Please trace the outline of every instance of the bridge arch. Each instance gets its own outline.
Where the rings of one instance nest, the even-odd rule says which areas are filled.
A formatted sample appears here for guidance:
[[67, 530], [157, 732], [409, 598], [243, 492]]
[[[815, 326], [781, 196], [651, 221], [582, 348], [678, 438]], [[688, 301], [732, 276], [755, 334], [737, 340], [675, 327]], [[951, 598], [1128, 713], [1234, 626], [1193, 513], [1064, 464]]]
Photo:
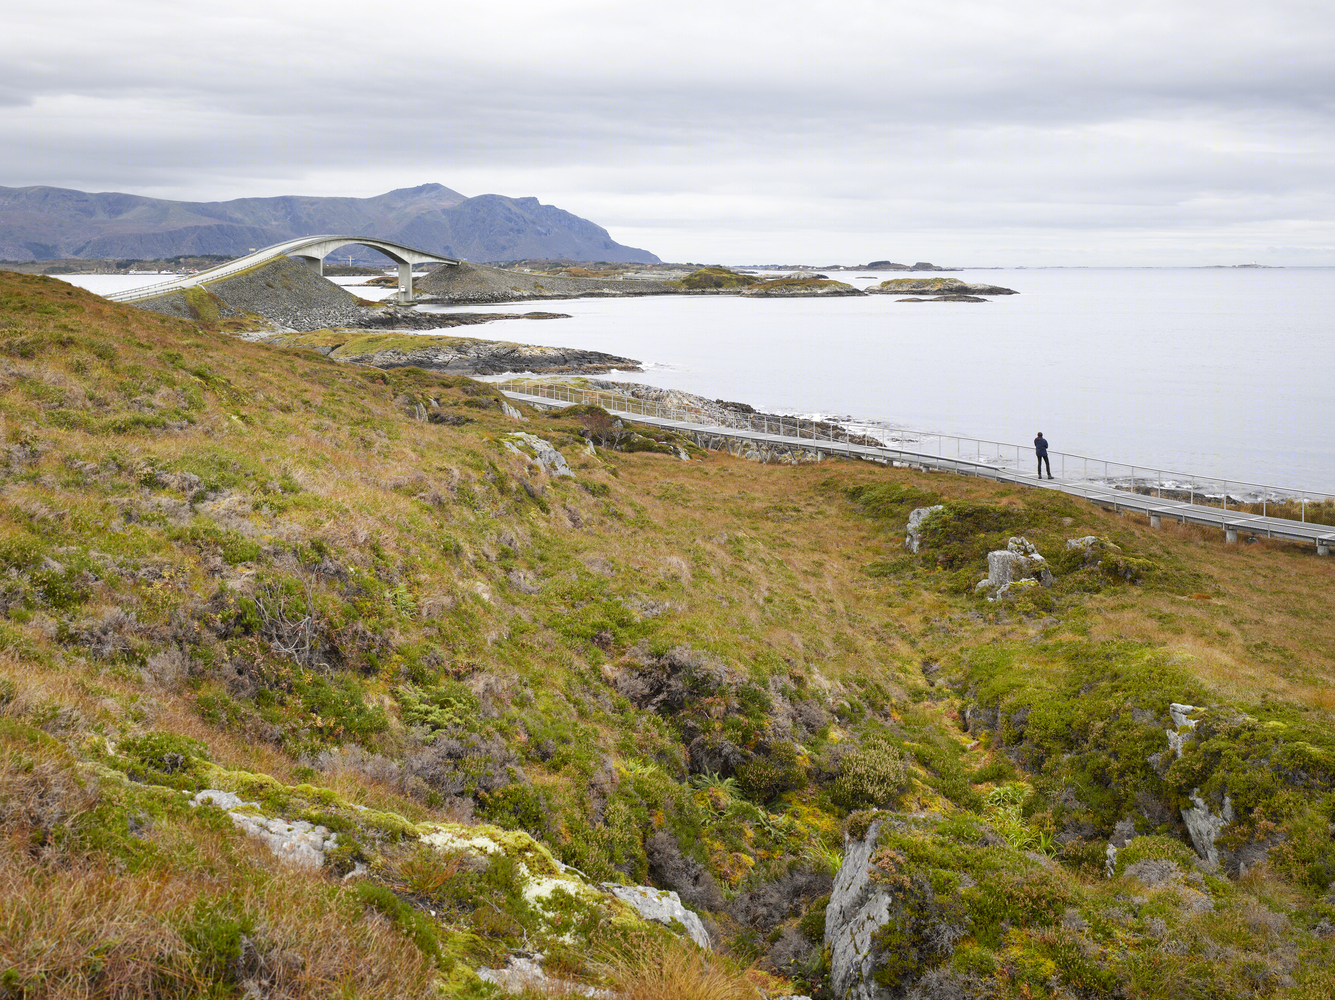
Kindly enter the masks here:
[[349, 235], [322, 235], [297, 238], [273, 245], [194, 274], [180, 276], [169, 281], [105, 296], [111, 301], [126, 302], [153, 297], [190, 287], [207, 285], [285, 255], [305, 260], [323, 274], [323, 258], [343, 246], [356, 244], [375, 249], [387, 255], [398, 264], [399, 276], [398, 301], [412, 302], [412, 266], [422, 263], [436, 263], [454, 266], [462, 261], [378, 238]]
[[289, 256], [307, 261], [323, 275], [323, 258], [346, 245], [358, 245], [377, 250], [396, 262], [399, 276], [398, 301], [411, 302], [413, 293], [412, 284], [412, 269], [414, 265], [425, 263], [439, 263], [453, 266], [459, 264], [459, 260], [429, 253], [389, 241], [370, 237], [346, 236], [322, 236], [306, 238], [299, 246], [283, 251]]

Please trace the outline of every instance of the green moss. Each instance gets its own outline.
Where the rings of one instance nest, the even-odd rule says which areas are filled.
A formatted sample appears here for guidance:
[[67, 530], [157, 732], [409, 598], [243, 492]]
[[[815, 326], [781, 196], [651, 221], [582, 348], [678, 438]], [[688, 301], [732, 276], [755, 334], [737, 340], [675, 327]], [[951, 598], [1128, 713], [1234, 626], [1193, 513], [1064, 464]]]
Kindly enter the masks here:
[[1114, 874], [1120, 876], [1128, 866], [1145, 859], [1165, 860], [1174, 862], [1185, 871], [1195, 870], [1197, 856], [1187, 845], [1172, 837], [1157, 835], [1137, 836], [1117, 853]]
[[394, 892], [385, 886], [370, 882], [360, 882], [356, 889], [356, 899], [362, 906], [377, 911], [390, 919], [401, 932], [413, 941], [417, 948], [434, 962], [440, 963], [441, 951], [436, 926], [430, 918], [396, 896]]
[[209, 327], [216, 325], [220, 317], [221, 300], [214, 294], [199, 286], [194, 286], [183, 289], [182, 294], [187, 310], [193, 319]]
[[816, 899], [808, 906], [806, 911], [798, 923], [798, 928], [813, 944], [820, 945], [824, 942], [826, 923], [826, 913], [830, 899], [830, 895], [825, 895]]
[[161, 777], [196, 772], [198, 764], [208, 762], [210, 758], [208, 748], [199, 741], [170, 732], [157, 731], [123, 740], [118, 744], [117, 749], [129, 771], [133, 774], [151, 777]]

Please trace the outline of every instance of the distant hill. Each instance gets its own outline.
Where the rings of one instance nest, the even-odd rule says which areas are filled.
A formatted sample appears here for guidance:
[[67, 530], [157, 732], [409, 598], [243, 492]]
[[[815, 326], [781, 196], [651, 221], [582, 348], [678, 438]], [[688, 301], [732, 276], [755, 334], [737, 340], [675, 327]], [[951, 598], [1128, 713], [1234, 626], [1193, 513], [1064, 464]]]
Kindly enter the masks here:
[[[475, 261], [505, 261], [528, 257], [562, 257], [579, 261], [660, 262], [651, 252], [615, 243], [603, 227], [532, 198], [509, 198], [493, 194], [469, 198], [439, 184], [426, 184], [369, 198], [287, 196], [201, 203], [163, 200], [118, 193], [93, 193], [50, 187], [0, 188], [0, 258], [18, 261], [81, 257], [159, 259], [185, 254], [221, 254], [232, 256], [295, 237], [328, 233], [352, 233], [391, 239], [430, 251]], [[378, 254], [352, 252], [355, 259], [379, 260]]]

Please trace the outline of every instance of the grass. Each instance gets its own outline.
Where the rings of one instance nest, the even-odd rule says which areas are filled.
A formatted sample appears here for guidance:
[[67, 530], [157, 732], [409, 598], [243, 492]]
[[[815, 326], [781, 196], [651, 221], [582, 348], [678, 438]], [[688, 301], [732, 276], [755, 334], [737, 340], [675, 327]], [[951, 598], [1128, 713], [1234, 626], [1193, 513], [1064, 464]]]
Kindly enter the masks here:
[[[715, 886], [706, 905], [737, 955], [763, 956], [792, 929], [818, 924], [823, 903], [803, 897], [759, 930], [732, 914], [797, 871], [837, 869], [842, 824], [865, 828], [872, 804], [932, 818], [901, 845], [910, 878], [970, 868], [979, 926], [937, 970], [985, 978], [1000, 996], [1024, 996], [1061, 971], [1071, 989], [1154, 995], [1156, 980], [1235, 991], [1252, 975], [1317, 996], [1331, 944], [1309, 930], [1335, 915], [1330, 906], [1334, 658], [1320, 626], [1335, 617], [1335, 562], [1276, 541], [1226, 547], [1221, 536], [972, 479], [840, 462], [771, 467], [709, 453], [685, 464], [675, 455], [585, 447], [588, 413], [505, 417], [490, 386], [413, 369], [369, 370], [112, 304], [55, 280], [0, 273], [0, 866], [0, 988], [52, 995], [239, 995], [251, 979], [267, 992], [410, 996], [481, 989], [468, 971], [529, 947], [547, 948], [565, 975], [639, 996], [733, 996], [759, 974], [640, 936], [644, 926], [582, 902], [545, 917], [524, 897], [515, 863], [424, 847], [413, 824], [490, 821], [530, 835], [591, 878]], [[1226, 850], [1265, 849], [1243, 879], [1210, 875], [1211, 914], [1189, 913], [1191, 885], [1151, 890], [1103, 877], [1104, 849], [1115, 824], [1131, 816], [1139, 833], [1186, 843], [1176, 809], [1195, 787], [1240, 809]], [[181, 791], [223, 781], [279, 814], [336, 827], [345, 844], [321, 876], [290, 869], [214, 811], [188, 809]], [[1054, 587], [1013, 603], [989, 603], [971, 592], [987, 553], [1013, 534], [1024, 534], [1054, 563]], [[1170, 699], [1207, 707], [1184, 763], [1156, 765]], [[576, 476], [550, 480], [501, 443], [518, 425], [562, 449]], [[1136, 583], [1069, 559], [1065, 538], [1101, 536], [1143, 570]], [[949, 510], [916, 557], [902, 549], [908, 512], [940, 502]], [[820, 988], [819, 949], [792, 966]], [[1029, 927], [1007, 915], [1011, 903], [1042, 913]], [[562, 944], [570, 926], [607, 952]], [[418, 421], [416, 405], [469, 422]], [[1069, 906], [1087, 930], [1054, 926]], [[1136, 914], [1118, 894], [1149, 899]]]

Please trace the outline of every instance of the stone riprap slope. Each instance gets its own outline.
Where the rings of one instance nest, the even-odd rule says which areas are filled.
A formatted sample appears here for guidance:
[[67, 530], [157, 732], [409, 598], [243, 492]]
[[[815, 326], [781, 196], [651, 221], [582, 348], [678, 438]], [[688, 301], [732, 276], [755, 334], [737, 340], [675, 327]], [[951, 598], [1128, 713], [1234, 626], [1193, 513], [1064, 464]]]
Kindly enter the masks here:
[[251, 270], [193, 289], [171, 292], [154, 298], [137, 300], [129, 304], [139, 308], [179, 318], [200, 318], [201, 310], [209, 307], [199, 299], [209, 298], [221, 316], [256, 315], [277, 329], [305, 331], [334, 327], [358, 327], [385, 315], [384, 308], [361, 306], [353, 295], [319, 275], [312, 267], [291, 258], [282, 257], [262, 264]]
[[575, 278], [526, 273], [464, 262], [456, 266], [441, 266], [415, 282], [415, 291], [444, 303], [481, 303], [564, 298], [638, 296], [679, 292], [677, 288], [664, 282], [636, 279]]

